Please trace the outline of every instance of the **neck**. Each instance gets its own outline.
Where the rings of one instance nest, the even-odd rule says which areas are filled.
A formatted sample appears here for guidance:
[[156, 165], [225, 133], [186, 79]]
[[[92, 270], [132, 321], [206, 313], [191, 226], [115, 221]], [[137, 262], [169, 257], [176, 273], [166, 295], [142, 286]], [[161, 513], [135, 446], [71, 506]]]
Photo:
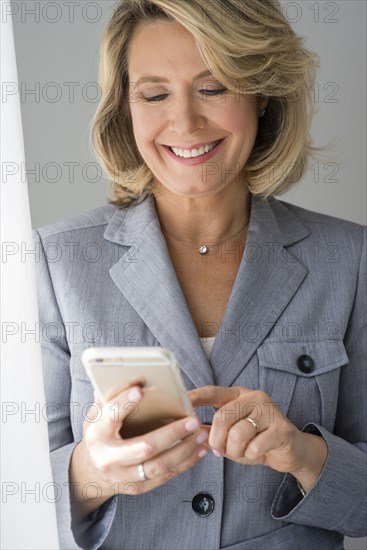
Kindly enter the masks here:
[[194, 247], [201, 244], [210, 243], [219, 243], [229, 238], [240, 231], [249, 222], [250, 208], [250, 195], [246, 186], [238, 187], [232, 189], [227, 187], [222, 191], [215, 194], [196, 198], [182, 196], [172, 192], [161, 186], [160, 191], [154, 193], [156, 208], [162, 231], [166, 237], [180, 239]]

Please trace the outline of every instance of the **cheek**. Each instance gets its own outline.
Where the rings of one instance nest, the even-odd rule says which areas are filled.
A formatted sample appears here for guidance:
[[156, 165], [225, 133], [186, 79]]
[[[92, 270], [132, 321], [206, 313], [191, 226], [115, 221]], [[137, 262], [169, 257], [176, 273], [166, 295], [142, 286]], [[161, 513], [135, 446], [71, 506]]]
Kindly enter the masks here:
[[234, 115], [232, 119], [232, 125], [233, 133], [243, 135], [245, 139], [250, 139], [251, 141], [252, 136], [255, 136], [257, 131], [257, 120], [255, 116], [250, 112], [245, 112], [247, 113], [241, 112], [243, 113], [237, 113], [237, 115]]
[[150, 113], [142, 109], [136, 108], [131, 110], [131, 114], [133, 129], [135, 140], [139, 148], [141, 147], [145, 149], [155, 147], [154, 142], [159, 134], [159, 128], [161, 121], [155, 113]]
[[257, 111], [255, 102], [249, 102], [242, 98], [242, 101], [236, 101], [235, 97], [231, 97], [225, 105], [222, 115], [223, 125], [225, 122], [227, 128], [231, 133], [250, 137], [257, 132]]

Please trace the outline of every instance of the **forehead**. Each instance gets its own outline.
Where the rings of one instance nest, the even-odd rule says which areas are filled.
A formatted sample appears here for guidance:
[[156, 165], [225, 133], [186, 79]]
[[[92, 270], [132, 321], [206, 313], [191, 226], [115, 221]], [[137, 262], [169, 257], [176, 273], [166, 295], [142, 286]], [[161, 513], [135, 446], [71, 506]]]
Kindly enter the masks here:
[[130, 41], [127, 54], [127, 59], [129, 74], [137, 78], [141, 77], [145, 74], [154, 75], [152, 74], [161, 75], [168, 72], [178, 76], [181, 72], [183, 67], [187, 73], [188, 67], [194, 75], [201, 71], [207, 70], [193, 36], [183, 27], [175, 22], [161, 20], [157, 20], [139, 25], [135, 31]]

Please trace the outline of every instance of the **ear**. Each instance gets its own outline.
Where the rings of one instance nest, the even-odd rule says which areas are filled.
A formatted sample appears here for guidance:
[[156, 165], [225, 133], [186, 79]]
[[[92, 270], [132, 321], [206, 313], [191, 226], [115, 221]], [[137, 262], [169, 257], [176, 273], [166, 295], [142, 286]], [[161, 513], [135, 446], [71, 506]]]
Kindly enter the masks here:
[[257, 106], [259, 115], [262, 110], [266, 108], [269, 102], [269, 97], [258, 94], [257, 97]]
[[267, 107], [267, 106], [269, 102], [269, 97], [267, 97], [261, 96], [260, 99], [260, 106], [261, 110]]

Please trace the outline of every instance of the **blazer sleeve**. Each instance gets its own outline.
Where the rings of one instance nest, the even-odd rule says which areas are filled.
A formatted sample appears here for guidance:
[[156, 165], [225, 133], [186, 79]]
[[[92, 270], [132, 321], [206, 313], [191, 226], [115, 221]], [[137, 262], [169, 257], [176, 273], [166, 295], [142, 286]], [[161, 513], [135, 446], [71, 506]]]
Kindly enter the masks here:
[[357, 286], [353, 307], [344, 339], [344, 343], [349, 359], [348, 366], [341, 369], [335, 427], [333, 434], [322, 426], [312, 423], [305, 425], [302, 430], [323, 437], [327, 443], [328, 453], [327, 459], [319, 478], [303, 498], [297, 486], [296, 479], [290, 474], [285, 475], [272, 503], [271, 514], [274, 519], [332, 530], [350, 537], [363, 537], [367, 535], [367, 403], [366, 395], [367, 381], [367, 302], [366, 298], [367, 280], [366, 270], [367, 266], [366, 248], [367, 226], [362, 226], [362, 245]]
[[86, 548], [93, 550], [99, 548], [108, 534], [116, 512], [118, 496], [111, 498], [91, 514], [82, 522], [75, 524], [72, 515], [72, 488], [69, 482], [69, 465], [73, 451], [78, 442], [74, 440], [71, 421], [70, 408], [71, 381], [70, 370], [70, 355], [65, 326], [54, 289], [47, 259], [39, 232], [34, 229], [33, 238], [37, 254], [36, 267], [36, 273], [43, 371], [43, 378], [45, 390], [50, 456], [56, 499], [56, 509], [60, 549], [70, 549]]

